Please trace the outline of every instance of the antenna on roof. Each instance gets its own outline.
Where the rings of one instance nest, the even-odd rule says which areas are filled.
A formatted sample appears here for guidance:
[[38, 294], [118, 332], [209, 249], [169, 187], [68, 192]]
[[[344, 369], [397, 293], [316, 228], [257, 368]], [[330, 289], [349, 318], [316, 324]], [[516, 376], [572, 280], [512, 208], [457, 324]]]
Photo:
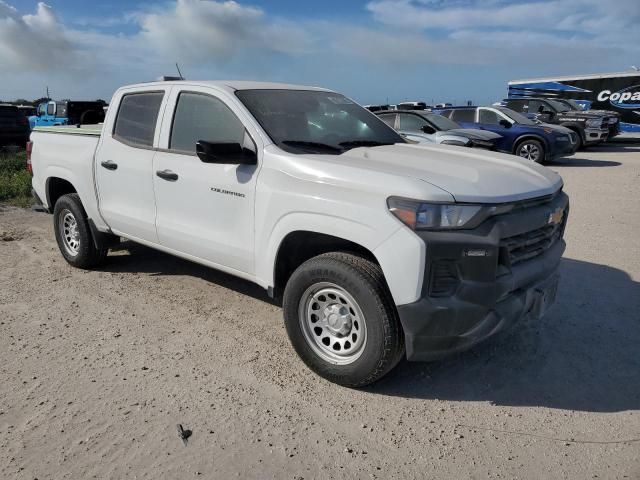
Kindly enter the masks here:
[[181, 80], [184, 80], [184, 78], [180, 70], [178, 63], [176, 61], [176, 68], [178, 72], [179, 76]]

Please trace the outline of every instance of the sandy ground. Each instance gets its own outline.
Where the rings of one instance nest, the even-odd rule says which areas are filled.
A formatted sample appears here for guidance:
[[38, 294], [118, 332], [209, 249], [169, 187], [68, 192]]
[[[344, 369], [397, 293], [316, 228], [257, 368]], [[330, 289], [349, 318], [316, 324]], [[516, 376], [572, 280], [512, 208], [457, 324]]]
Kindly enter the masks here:
[[[69, 267], [57, 251], [49, 215], [12, 208], [0, 208], [0, 479], [173, 478], [377, 478], [381, 479], [442, 478], [640, 478], [640, 146], [610, 146], [591, 150], [550, 166], [564, 177], [572, 205], [558, 303], [543, 321], [523, 324], [517, 330], [462, 355], [435, 364], [402, 364], [387, 378], [366, 390], [356, 391], [332, 385], [309, 372], [289, 347], [279, 309], [257, 286], [134, 244], [124, 244], [100, 271], [86, 272]], [[177, 434], [177, 423], [193, 432], [185, 447]]]

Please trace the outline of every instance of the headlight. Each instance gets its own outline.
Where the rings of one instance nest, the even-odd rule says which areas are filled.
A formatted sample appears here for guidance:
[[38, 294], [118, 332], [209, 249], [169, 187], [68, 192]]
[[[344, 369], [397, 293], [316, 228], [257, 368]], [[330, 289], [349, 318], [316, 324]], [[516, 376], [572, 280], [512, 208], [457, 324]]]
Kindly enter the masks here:
[[602, 120], [600, 119], [590, 119], [586, 121], [586, 126], [590, 128], [595, 128], [600, 127], [601, 123], [602, 125]]
[[468, 228], [479, 223], [493, 213], [493, 208], [486, 209], [480, 205], [444, 204], [429, 203], [396, 197], [390, 197], [387, 201], [390, 212], [411, 229], [431, 229], [435, 230]]

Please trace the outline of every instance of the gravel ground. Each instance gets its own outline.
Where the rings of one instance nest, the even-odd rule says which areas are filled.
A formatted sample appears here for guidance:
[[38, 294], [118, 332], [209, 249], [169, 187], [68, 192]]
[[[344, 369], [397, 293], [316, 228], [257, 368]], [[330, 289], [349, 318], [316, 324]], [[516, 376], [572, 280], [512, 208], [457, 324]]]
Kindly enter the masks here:
[[[86, 272], [69, 267], [57, 251], [49, 215], [8, 207], [0, 208], [0, 479], [130, 478], [340, 478], [640, 478], [640, 159], [640, 146], [599, 147], [550, 166], [564, 177], [572, 203], [558, 302], [543, 321], [529, 323], [478, 348], [436, 364], [403, 363], [380, 383], [361, 391], [338, 387], [311, 374], [294, 354], [286, 338], [280, 311], [257, 286], [129, 242], [112, 255], [100, 271]], [[176, 424], [193, 431], [185, 446], [178, 436]]]

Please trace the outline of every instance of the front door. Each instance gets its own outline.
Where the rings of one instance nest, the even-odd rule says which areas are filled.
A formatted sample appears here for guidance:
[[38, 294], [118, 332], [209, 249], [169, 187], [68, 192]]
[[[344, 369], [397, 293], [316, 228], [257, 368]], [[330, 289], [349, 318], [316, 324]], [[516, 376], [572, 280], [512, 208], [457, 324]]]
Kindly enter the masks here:
[[163, 149], [157, 152], [153, 162], [153, 178], [157, 209], [156, 225], [160, 244], [175, 251], [202, 259], [217, 265], [249, 274], [254, 274], [254, 200], [258, 165], [248, 165], [205, 163], [196, 154], [196, 143], [201, 140], [211, 142], [238, 143], [254, 150], [255, 146], [238, 115], [219, 97], [207, 90], [195, 88], [188, 91], [174, 90], [168, 105], [175, 105], [175, 113], [165, 115], [173, 121], [163, 126]]

